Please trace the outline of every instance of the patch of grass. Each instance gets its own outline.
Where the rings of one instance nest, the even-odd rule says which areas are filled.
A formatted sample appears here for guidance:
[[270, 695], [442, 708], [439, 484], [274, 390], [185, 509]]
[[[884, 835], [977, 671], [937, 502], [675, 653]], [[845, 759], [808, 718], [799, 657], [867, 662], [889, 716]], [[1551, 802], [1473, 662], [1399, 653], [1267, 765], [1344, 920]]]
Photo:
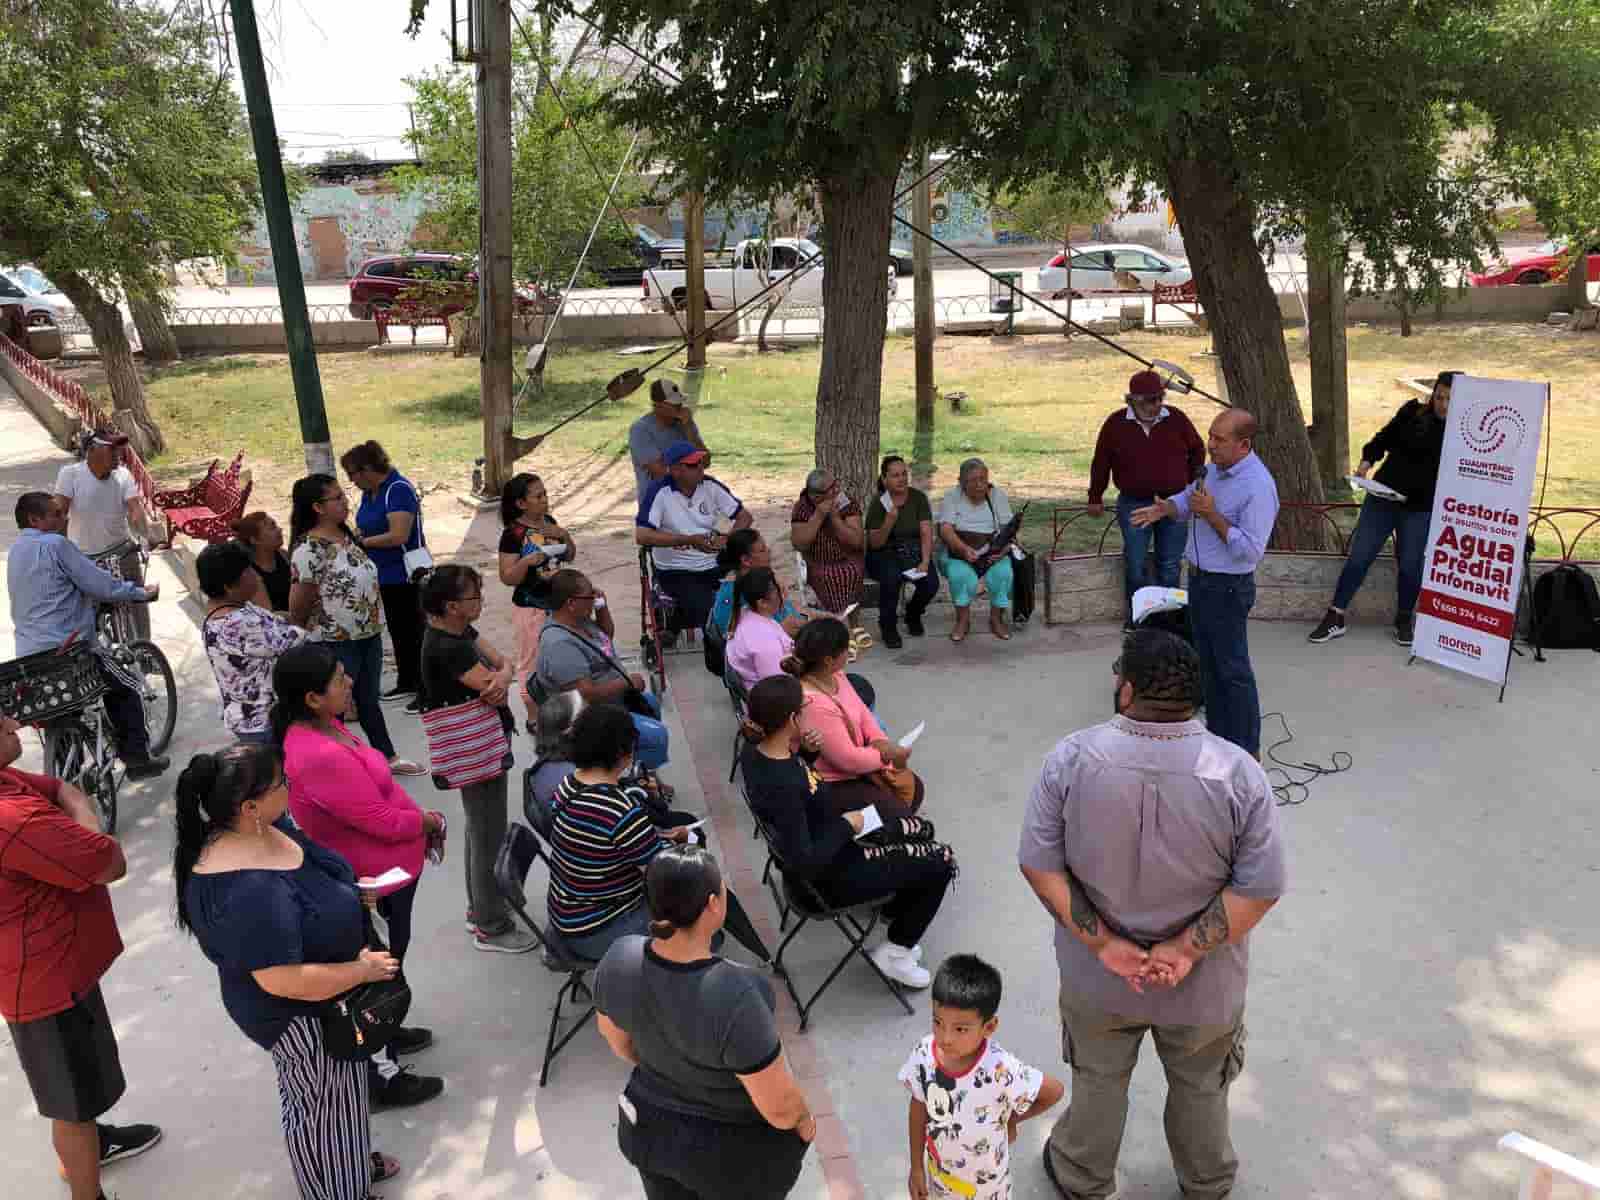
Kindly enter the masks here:
[[[987, 460], [996, 479], [1016, 496], [1034, 500], [1041, 519], [1050, 502], [1082, 503], [1097, 428], [1120, 401], [1135, 362], [1089, 339], [1036, 336], [1003, 339], [944, 336], [937, 342], [936, 371], [941, 391], [968, 393], [959, 413], [941, 401], [932, 442], [935, 491], [950, 487], [960, 460], [977, 454]], [[1492, 377], [1550, 380], [1555, 383], [1547, 504], [1600, 503], [1600, 399], [1588, 386], [1600, 347], [1595, 339], [1530, 325], [1448, 325], [1424, 328], [1408, 340], [1387, 327], [1355, 327], [1348, 331], [1352, 458], [1403, 401], [1393, 381], [1452, 368]], [[376, 356], [357, 351], [319, 357], [335, 451], [375, 436], [418, 482], [462, 482], [481, 450], [476, 361], [435, 354]], [[762, 355], [749, 346], [714, 345], [697, 420], [715, 454], [714, 471], [749, 501], [792, 497], [812, 464], [819, 348], [811, 346]], [[170, 441], [167, 461], [186, 461], [246, 451], [248, 460], [292, 470], [302, 454], [291, 379], [285, 355], [246, 355], [196, 360], [162, 372], [149, 384], [150, 402]], [[603, 488], [624, 490], [627, 427], [649, 407], [642, 390], [621, 403], [603, 403], [565, 426], [529, 460], [532, 469], [558, 481], [604, 474]], [[602, 395], [606, 381], [637, 361], [604, 349], [566, 349], [550, 355], [543, 392], [517, 412], [518, 433], [542, 432]], [[885, 346], [881, 444], [884, 451], [914, 457], [914, 371], [912, 340], [892, 337]], [[1120, 340], [1140, 354], [1180, 362], [1209, 390], [1215, 389], [1216, 367], [1200, 337], [1135, 333]], [[1288, 340], [1302, 406], [1310, 416], [1309, 368], [1303, 335], [1292, 331]], [[1203, 430], [1214, 412], [1211, 403], [1195, 396], [1177, 401]], [[657, 370], [668, 375], [682, 366], [681, 355]], [[1543, 537], [1541, 553], [1554, 553], [1554, 538]], [[1600, 534], [1589, 548], [1600, 557]]]

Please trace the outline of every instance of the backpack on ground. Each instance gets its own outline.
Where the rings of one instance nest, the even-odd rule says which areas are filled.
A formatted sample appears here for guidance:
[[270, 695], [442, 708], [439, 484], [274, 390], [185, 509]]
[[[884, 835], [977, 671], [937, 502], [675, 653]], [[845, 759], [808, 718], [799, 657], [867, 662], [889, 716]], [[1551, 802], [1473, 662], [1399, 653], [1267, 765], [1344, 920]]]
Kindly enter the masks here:
[[1583, 568], [1571, 563], [1560, 563], [1538, 579], [1534, 587], [1534, 619], [1535, 635], [1540, 645], [1545, 649], [1585, 648], [1600, 651], [1600, 589], [1593, 578]]

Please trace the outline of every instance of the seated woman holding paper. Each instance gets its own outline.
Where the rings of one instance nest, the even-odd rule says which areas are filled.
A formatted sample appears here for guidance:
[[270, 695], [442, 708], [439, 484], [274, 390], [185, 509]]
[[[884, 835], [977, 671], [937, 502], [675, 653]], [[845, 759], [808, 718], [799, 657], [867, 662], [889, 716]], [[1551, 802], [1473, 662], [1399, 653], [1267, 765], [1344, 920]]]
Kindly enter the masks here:
[[897, 627], [897, 608], [902, 583], [911, 582], [914, 591], [905, 611], [906, 631], [916, 638], [924, 635], [922, 616], [937, 593], [940, 579], [931, 567], [934, 542], [932, 511], [926, 494], [910, 485], [910, 473], [905, 460], [896, 454], [883, 458], [876, 493], [866, 513], [866, 569], [878, 585], [880, 628], [885, 646], [894, 649], [903, 646]]
[[893, 743], [877, 721], [865, 699], [843, 669], [850, 651], [850, 634], [843, 620], [826, 616], [809, 622], [795, 639], [794, 652], [783, 664], [784, 672], [797, 678], [803, 689], [805, 727], [820, 736], [819, 772], [830, 784], [831, 802], [836, 812], [876, 805], [885, 816], [911, 816], [921, 808], [925, 793], [923, 782], [907, 765], [911, 749]]
[[[570, 737], [575, 771], [556, 788], [549, 839], [551, 855], [548, 900], [549, 931], [580, 957], [598, 961], [619, 937], [647, 934], [651, 918], [645, 900], [644, 871], [665, 845], [690, 843], [693, 830], [685, 824], [661, 830], [652, 819], [652, 806], [643, 789], [622, 783], [637, 753], [639, 736], [627, 710], [612, 702], [586, 705], [574, 723]], [[743, 908], [730, 891], [726, 931], [764, 962], [771, 959]]]
[[934, 826], [920, 818], [887, 816], [874, 806], [842, 808], [835, 786], [821, 780], [811, 765], [822, 748], [822, 739], [812, 730], [801, 731], [800, 718], [807, 698], [800, 682], [788, 676], [773, 676], [759, 682], [750, 694], [749, 718], [762, 732], [762, 741], [745, 747], [741, 761], [751, 806], [767, 828], [786, 870], [812, 883], [832, 904], [851, 904], [892, 896], [884, 912], [888, 920], [886, 941], [872, 952], [874, 961], [885, 974], [908, 987], [921, 988], [929, 984], [929, 974], [921, 965], [920, 939], [933, 920], [958, 869], [952, 849], [934, 840]]
[[[1398, 571], [1398, 602], [1393, 638], [1401, 646], [1411, 646], [1415, 609], [1421, 586], [1423, 566], [1453, 380], [1461, 371], [1440, 371], [1427, 401], [1409, 400], [1366, 446], [1351, 482], [1365, 494], [1345, 565], [1338, 580], [1332, 605], [1307, 639], [1317, 645], [1343, 636], [1346, 631], [1346, 612], [1366, 574], [1392, 533], [1394, 538]], [[1372, 487], [1361, 483], [1381, 459]]]
[[[350, 701], [352, 683], [344, 668], [325, 645], [309, 641], [282, 653], [273, 671], [273, 733], [282, 750], [289, 814], [308, 839], [345, 859], [359, 878], [380, 877], [397, 867], [408, 879], [380, 889], [376, 907], [386, 921], [390, 952], [403, 966], [412, 928], [412, 911], [430, 837], [441, 838], [445, 825], [441, 812], [422, 810], [395, 780], [383, 754], [352, 733], [340, 719]], [[373, 1101], [380, 1106], [411, 1105], [440, 1094], [443, 1080], [399, 1071], [394, 1054], [411, 1054], [431, 1044], [434, 1035], [425, 1028], [403, 1028], [373, 1060], [369, 1083]]]
[[954, 642], [963, 642], [969, 633], [971, 604], [977, 592], [980, 577], [985, 580], [989, 592], [991, 632], [999, 639], [1010, 639], [1007, 617], [1010, 608], [1013, 577], [1010, 555], [985, 553], [1014, 516], [1004, 490], [990, 484], [988, 468], [980, 458], [970, 458], [960, 465], [958, 486], [950, 489], [942, 499], [938, 516], [938, 528], [942, 549], [938, 566], [949, 582], [957, 619], [949, 637]]

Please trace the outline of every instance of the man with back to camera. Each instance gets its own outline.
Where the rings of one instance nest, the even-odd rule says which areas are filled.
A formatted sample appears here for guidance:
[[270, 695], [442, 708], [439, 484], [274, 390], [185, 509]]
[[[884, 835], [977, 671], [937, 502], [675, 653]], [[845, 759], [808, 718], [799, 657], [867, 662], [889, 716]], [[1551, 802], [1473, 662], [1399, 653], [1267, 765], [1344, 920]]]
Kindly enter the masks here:
[[666, 476], [670, 468], [664, 457], [665, 451], [680, 441], [687, 441], [700, 450], [705, 450], [705, 443], [696, 425], [687, 399], [673, 380], [657, 378], [650, 386], [652, 410], [633, 422], [629, 430], [629, 448], [636, 479], [636, 501], [641, 502], [652, 484]]
[[1130, 377], [1125, 406], [1109, 415], [1102, 426], [1095, 447], [1088, 493], [1088, 512], [1093, 518], [1104, 515], [1103, 495], [1109, 480], [1118, 488], [1116, 515], [1123, 542], [1126, 603], [1125, 633], [1132, 631], [1131, 606], [1134, 593], [1147, 583], [1147, 560], [1153, 539], [1156, 559], [1156, 585], [1177, 588], [1188, 529], [1185, 523], [1174, 517], [1164, 517], [1148, 529], [1132, 524], [1133, 513], [1161, 498], [1183, 491], [1205, 466], [1205, 446], [1190, 420], [1182, 411], [1165, 403], [1166, 383], [1157, 371], [1143, 370]]
[[127, 873], [126, 859], [116, 839], [101, 833], [88, 797], [69, 783], [13, 768], [22, 751], [17, 722], [0, 713], [0, 1008], [40, 1115], [52, 1122], [52, 1142], [73, 1200], [104, 1200], [99, 1181], [102, 1166], [144, 1153], [162, 1138], [155, 1125], [113, 1126], [96, 1122], [122, 1097], [125, 1085], [116, 1039], [98, 982], [123, 949], [107, 886]]
[[[142, 586], [145, 581], [137, 546], [133, 545], [135, 531], [145, 529], [145, 510], [138, 484], [121, 459], [130, 440], [127, 435], [97, 429], [88, 434], [82, 461], [64, 465], [58, 473], [54, 489], [70, 520], [70, 538], [86, 556], [95, 557], [120, 544], [129, 544], [118, 560], [123, 579]], [[132, 614], [137, 637], [147, 641], [151, 636], [149, 608], [139, 605]]]
[[1210, 461], [1205, 476], [1187, 489], [1132, 513], [1131, 524], [1141, 529], [1171, 517], [1190, 523], [1186, 548], [1190, 621], [1205, 680], [1205, 706], [1208, 729], [1259, 758], [1261, 717], [1258, 689], [1249, 656], [1247, 618], [1255, 600], [1255, 568], [1266, 551], [1279, 511], [1278, 489], [1271, 474], [1252, 448], [1258, 425], [1251, 413], [1234, 407], [1216, 416], [1208, 432]]
[[671, 629], [702, 630], [712, 609], [723, 572], [715, 554], [726, 539], [717, 527], [724, 518], [731, 521], [729, 532], [750, 526], [752, 515], [723, 483], [707, 474], [711, 454], [684, 440], [669, 446], [662, 456], [669, 472], [647, 489], [636, 518], [636, 544], [651, 548], [655, 579], [675, 603]]
[[[57, 649], [73, 639], [96, 643], [97, 604], [146, 604], [158, 598], [160, 585], [118, 581], [87, 558], [63, 533], [67, 518], [60, 499], [44, 492], [29, 492], [19, 498], [14, 513], [20, 533], [7, 558], [8, 589], [18, 657]], [[108, 688], [103, 701], [112, 724], [119, 755], [125, 763], [127, 779], [138, 780], [162, 774], [170, 764], [169, 758], [151, 756], [142, 700], [120, 671], [99, 655], [99, 670]]]
[[1244, 1065], [1248, 935], [1286, 890], [1286, 866], [1273, 792], [1260, 765], [1242, 749], [1207, 731], [1194, 716], [1202, 691], [1200, 658], [1181, 638], [1162, 630], [1141, 629], [1126, 637], [1114, 674], [1114, 719], [1066, 737], [1047, 756], [1025, 812], [1017, 859], [1024, 877], [1054, 920], [1065, 1056], [1072, 1069], [1071, 1104], [1052, 1130], [1044, 1155], [1046, 1173], [1066, 1200], [1102, 1200], [1115, 1194], [1117, 1161], [1126, 1122], [1129, 1085], [1146, 1031], [1151, 1034], [1169, 1082], [1164, 1127], [1184, 1200], [1217, 1200], [1230, 1194], [1239, 1167], [1229, 1132], [1228, 1092]]

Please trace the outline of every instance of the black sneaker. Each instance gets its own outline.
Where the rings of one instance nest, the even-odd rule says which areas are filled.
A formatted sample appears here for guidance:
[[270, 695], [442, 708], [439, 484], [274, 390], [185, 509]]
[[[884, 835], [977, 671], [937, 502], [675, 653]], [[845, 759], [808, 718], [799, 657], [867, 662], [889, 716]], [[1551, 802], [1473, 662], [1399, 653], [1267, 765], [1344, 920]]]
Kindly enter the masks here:
[[1307, 637], [1312, 644], [1321, 644], [1344, 636], [1346, 632], [1346, 617], [1330, 608], [1317, 626]]
[[106, 1166], [122, 1160], [139, 1156], [157, 1144], [162, 1138], [162, 1130], [153, 1124], [140, 1124], [125, 1126], [115, 1126], [107, 1124], [97, 1124], [100, 1149], [100, 1166]]
[[431, 1030], [423, 1027], [400, 1027], [391, 1035], [388, 1045], [395, 1055], [410, 1055], [415, 1054], [429, 1047], [434, 1042], [434, 1036]]
[[142, 757], [124, 758], [126, 780], [135, 781], [161, 776], [170, 766], [170, 758], [165, 756], [151, 756], [147, 754]]
[[903, 641], [895, 627], [881, 626], [880, 630], [885, 647], [892, 649], [902, 648]]
[[914, 637], [921, 637], [925, 635], [925, 630], [922, 619], [922, 613], [907, 610], [904, 616], [907, 633]]
[[430, 1100], [441, 1094], [445, 1086], [442, 1078], [418, 1075], [408, 1066], [401, 1067], [398, 1073], [386, 1079], [379, 1074], [376, 1067], [371, 1068], [369, 1078], [370, 1102], [373, 1110], [413, 1106]]
[[1397, 616], [1393, 633], [1394, 642], [1402, 646], [1412, 646], [1414, 638], [1414, 616], [1410, 613], [1402, 613]]
[[389, 704], [411, 699], [416, 695], [416, 689], [411, 687], [404, 687], [398, 685], [382, 693], [380, 699], [382, 703]]

